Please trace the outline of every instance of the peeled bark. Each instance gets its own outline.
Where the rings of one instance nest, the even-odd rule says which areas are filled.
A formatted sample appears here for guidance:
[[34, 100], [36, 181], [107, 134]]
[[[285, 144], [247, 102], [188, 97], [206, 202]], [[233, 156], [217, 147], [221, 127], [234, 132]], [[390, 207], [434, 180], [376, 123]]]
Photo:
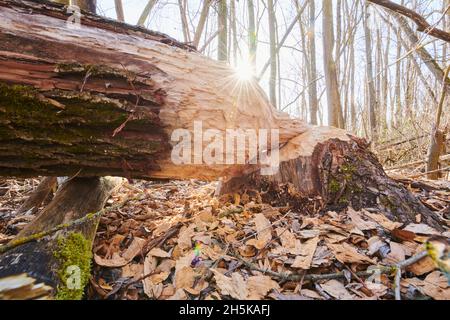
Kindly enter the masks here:
[[[273, 109], [260, 87], [252, 80], [240, 86], [235, 71], [227, 65], [202, 56], [190, 47], [161, 34], [107, 20], [85, 13], [82, 18], [80, 29], [69, 28], [66, 24], [67, 15], [61, 6], [27, 1], [0, 0], [0, 163], [0, 176], [79, 176], [107, 175], [151, 179], [180, 179], [191, 178], [212, 179], [236, 174], [245, 169], [245, 165], [218, 165], [196, 164], [175, 165], [171, 158], [172, 143], [170, 137], [176, 129], [186, 129], [193, 135], [193, 121], [202, 121], [203, 130], [214, 129], [223, 133], [228, 129], [280, 129], [280, 144], [307, 130], [307, 125]], [[200, 155], [201, 149], [193, 151], [193, 158]]]

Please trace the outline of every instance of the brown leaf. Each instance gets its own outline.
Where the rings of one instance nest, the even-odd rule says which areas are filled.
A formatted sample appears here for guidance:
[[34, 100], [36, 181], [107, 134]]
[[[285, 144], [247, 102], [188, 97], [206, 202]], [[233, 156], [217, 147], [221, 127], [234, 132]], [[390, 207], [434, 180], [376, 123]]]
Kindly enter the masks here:
[[414, 241], [416, 234], [413, 232], [396, 228], [397, 229], [392, 230], [392, 232], [391, 233], [394, 238], [405, 241]]
[[252, 245], [256, 248], [260, 250], [264, 248], [270, 241], [272, 238], [272, 229], [270, 221], [262, 214], [256, 214], [254, 220], [256, 227], [257, 237], [258, 238], [249, 240], [246, 244], [248, 245]]
[[195, 282], [195, 279], [197, 275], [195, 271], [189, 266], [185, 266], [175, 274], [175, 279], [174, 284], [175, 288], [180, 289], [187, 289], [192, 288]]
[[130, 245], [122, 254], [114, 253], [112, 259], [105, 259], [97, 255], [94, 255], [94, 259], [97, 264], [101, 266], [108, 267], [123, 267], [134, 259], [137, 255], [141, 253], [144, 246], [146, 242], [146, 240], [139, 238], [135, 237]]
[[396, 222], [394, 222], [390, 220], [385, 216], [381, 213], [371, 213], [365, 210], [361, 210], [365, 215], [371, 219], [376, 222], [384, 228], [390, 231], [391, 231], [402, 226], [402, 223]]
[[335, 298], [339, 300], [353, 300], [354, 296], [350, 294], [342, 283], [336, 280], [330, 280], [326, 282], [321, 284], [320, 283], [320, 287], [329, 294]]
[[240, 300], [246, 299], [249, 293], [248, 291], [247, 284], [241, 274], [236, 272], [232, 273], [231, 277], [227, 277], [215, 269], [210, 269], [214, 274], [215, 281], [220, 290], [222, 294], [231, 296], [233, 298]]
[[433, 228], [425, 224], [409, 224], [408, 226], [403, 229], [403, 230], [415, 233], [415, 234], [430, 235], [440, 235], [440, 233], [438, 232]]
[[292, 268], [299, 268], [305, 270], [309, 269], [315, 253], [319, 239], [318, 237], [311, 239], [303, 243], [302, 244], [300, 248], [300, 253], [295, 259], [293, 265], [292, 263]]
[[178, 246], [182, 249], [188, 249], [192, 248], [192, 237], [194, 236], [195, 230], [195, 226], [196, 225], [192, 224], [190, 226], [181, 230], [180, 229], [180, 233], [178, 237]]
[[402, 280], [402, 285], [412, 285], [418, 289], [424, 294], [431, 297], [436, 300], [450, 300], [450, 287], [448, 286], [447, 277], [439, 271], [431, 272], [423, 281], [417, 278], [406, 279]]
[[375, 261], [362, 254], [359, 253], [356, 248], [346, 243], [340, 244], [326, 244], [334, 253], [337, 260], [342, 263], [352, 263], [375, 264]]
[[249, 295], [248, 299], [255, 300], [259, 300], [263, 298], [272, 290], [280, 290], [279, 284], [270, 278], [271, 277], [260, 275], [262, 276], [253, 276], [248, 278], [247, 283], [248, 287]]
[[376, 229], [379, 225], [373, 221], [365, 221], [362, 217], [363, 214], [360, 212], [355, 211], [355, 210], [350, 207], [349, 207], [347, 212], [347, 216], [351, 219], [352, 222], [358, 229], [363, 231]]
[[148, 255], [161, 258], [169, 258], [170, 256], [170, 254], [166, 252], [159, 248], [154, 248], [148, 252]]

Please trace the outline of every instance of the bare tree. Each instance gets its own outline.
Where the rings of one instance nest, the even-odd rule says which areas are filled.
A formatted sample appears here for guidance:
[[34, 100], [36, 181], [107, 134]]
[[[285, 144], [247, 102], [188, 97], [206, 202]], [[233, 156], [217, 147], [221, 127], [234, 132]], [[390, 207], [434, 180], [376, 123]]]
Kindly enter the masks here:
[[318, 100], [317, 95], [317, 78], [316, 55], [315, 30], [315, 22], [316, 18], [315, 7], [315, 0], [309, 0], [309, 28], [307, 33], [308, 37], [308, 44], [309, 64], [308, 68], [309, 72], [309, 85], [308, 89], [309, 95], [309, 102], [311, 122], [312, 124], [317, 125], [318, 121], [317, 120]]
[[256, 30], [255, 9], [253, 0], [248, 0], [247, 2], [248, 14], [248, 39], [249, 55], [249, 59], [253, 69], [253, 73], [256, 73], [256, 64], [257, 46], [258, 36]]
[[122, 22], [126, 21], [125, 20], [123, 7], [122, 0], [115, 0], [115, 7], [116, 11], [117, 19], [118, 20]]
[[227, 0], [218, 0], [218, 39], [218, 61], [228, 61], [228, 11]]
[[323, 32], [323, 45], [324, 55], [323, 53], [325, 75], [328, 109], [328, 122], [330, 126], [343, 128], [343, 124], [341, 121], [341, 107], [340, 96], [337, 78], [336, 65], [333, 56], [334, 41], [333, 22], [333, 15], [332, 0], [323, 0], [322, 26]]
[[268, 0], [268, 13], [269, 25], [270, 61], [270, 71], [269, 90], [269, 94], [270, 100], [273, 106], [277, 107], [276, 81], [277, 73], [277, 52], [276, 29], [276, 25], [275, 6], [273, 0]]
[[372, 52], [372, 38], [371, 31], [369, 25], [369, 19], [370, 15], [368, 9], [369, 4], [365, 3], [364, 6], [364, 15], [363, 22], [364, 26], [365, 42], [366, 69], [366, 84], [368, 91], [367, 98], [368, 96], [368, 108], [369, 122], [372, 140], [376, 140], [377, 134], [377, 124], [376, 113], [378, 110], [378, 104], [376, 96], [375, 86], [374, 84]]
[[193, 43], [194, 47], [198, 47], [203, 33], [208, 16], [209, 12], [209, 10], [212, 0], [204, 0], [198, 24], [195, 33]]
[[136, 23], [140, 26], [144, 26], [145, 22], [149, 16], [151, 12], [151, 11], [156, 4], [157, 2], [157, 0], [149, 0], [138, 20], [138, 23]]

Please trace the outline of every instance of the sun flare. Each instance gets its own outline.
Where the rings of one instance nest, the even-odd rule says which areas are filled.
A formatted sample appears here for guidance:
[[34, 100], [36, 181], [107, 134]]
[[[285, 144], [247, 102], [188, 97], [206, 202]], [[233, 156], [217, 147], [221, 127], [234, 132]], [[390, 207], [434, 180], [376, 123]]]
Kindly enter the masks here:
[[234, 69], [237, 77], [240, 81], [250, 81], [254, 76], [254, 69], [250, 61], [242, 60], [237, 63], [237, 64]]

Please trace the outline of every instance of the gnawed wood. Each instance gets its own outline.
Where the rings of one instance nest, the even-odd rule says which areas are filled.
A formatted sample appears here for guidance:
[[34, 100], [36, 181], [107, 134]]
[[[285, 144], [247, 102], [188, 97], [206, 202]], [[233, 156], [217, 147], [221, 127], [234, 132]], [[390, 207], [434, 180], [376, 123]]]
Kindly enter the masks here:
[[[212, 179], [241, 172], [246, 165], [175, 165], [171, 158], [171, 134], [178, 129], [186, 129], [193, 135], [195, 121], [202, 123], [204, 132], [210, 128], [225, 134], [227, 129], [280, 130], [280, 144], [285, 143], [306, 130], [307, 125], [274, 110], [255, 80], [240, 82], [235, 71], [225, 63], [215, 61], [199, 54], [190, 47], [158, 33], [108, 20], [86, 13], [82, 16], [80, 29], [67, 26], [68, 15], [61, 6], [44, 2], [0, 0], [0, 142], [0, 175], [29, 176], [43, 175], [72, 176], [112, 175], [139, 178], [195, 178]], [[204, 140], [202, 148], [194, 150], [192, 159], [199, 155], [210, 142]]]
[[438, 230], [442, 230], [442, 225], [438, 217], [427, 208], [404, 187], [387, 176], [375, 156], [370, 151], [365, 141], [351, 136], [340, 130], [327, 128], [315, 128], [293, 140], [281, 150], [281, 160], [279, 172], [272, 176], [262, 176], [256, 171], [246, 176], [233, 178], [223, 184], [219, 193], [223, 194], [232, 192], [259, 189], [263, 189], [263, 200], [276, 205], [289, 205], [306, 213], [315, 213], [318, 209], [338, 211], [351, 205], [356, 211], [365, 208], [371, 208], [385, 215], [391, 220], [405, 223], [415, 223], [417, 214], [421, 214], [423, 221]]

